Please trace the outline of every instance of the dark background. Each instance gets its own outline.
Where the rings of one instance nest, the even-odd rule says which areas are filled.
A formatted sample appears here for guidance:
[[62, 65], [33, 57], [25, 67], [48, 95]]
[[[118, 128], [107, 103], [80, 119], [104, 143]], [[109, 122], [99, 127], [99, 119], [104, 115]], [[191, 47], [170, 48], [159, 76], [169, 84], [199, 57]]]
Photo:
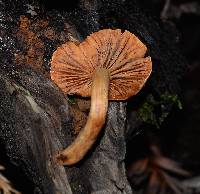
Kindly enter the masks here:
[[146, 157], [151, 156], [150, 146], [155, 143], [164, 155], [178, 162], [182, 165], [182, 167], [190, 172], [192, 176], [199, 176], [200, 170], [200, 105], [199, 101], [200, 93], [200, 22], [200, 1], [180, 0], [173, 0], [169, 1], [159, 0], [143, 0], [138, 1], [143, 8], [157, 20], [159, 18], [164, 22], [176, 29], [177, 31], [178, 46], [182, 54], [187, 59], [188, 67], [183, 77], [180, 81], [181, 91], [179, 94], [179, 98], [182, 104], [182, 109], [173, 108], [158, 130], [155, 126], [144, 127], [138, 135], [129, 142], [128, 146], [127, 163], [134, 162]]
[[[200, 93], [200, 6], [199, 1], [175, 0], [171, 0], [167, 12], [162, 16], [164, 7], [167, 1], [159, 0], [151, 0], [147, 1], [143, 0], [139, 1], [142, 7], [144, 7], [146, 11], [152, 14], [155, 19], [161, 18], [162, 21], [171, 25], [177, 29], [178, 37], [178, 45], [183, 55], [187, 58], [188, 68], [183, 78], [180, 80], [181, 90], [179, 97], [183, 107], [181, 110], [174, 108], [170, 113], [160, 128], [161, 129], [150, 129], [152, 133], [157, 134], [161, 140], [163, 148], [165, 152], [184, 164], [189, 169], [193, 171], [197, 174], [200, 172], [200, 123], [200, 105], [199, 101]], [[148, 130], [134, 139], [135, 144], [140, 144], [145, 135]], [[133, 145], [133, 147], [138, 147], [137, 145]]]

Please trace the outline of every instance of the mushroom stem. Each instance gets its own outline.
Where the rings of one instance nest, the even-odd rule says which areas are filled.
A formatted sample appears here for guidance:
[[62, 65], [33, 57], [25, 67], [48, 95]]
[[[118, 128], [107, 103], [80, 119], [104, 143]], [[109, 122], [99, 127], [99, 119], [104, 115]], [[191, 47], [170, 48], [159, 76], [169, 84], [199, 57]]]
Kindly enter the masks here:
[[71, 145], [57, 155], [57, 159], [60, 164], [65, 165], [71, 165], [76, 163], [81, 160], [92, 146], [93, 145], [105, 122], [108, 105], [108, 100], [109, 78], [109, 73], [107, 69], [103, 68], [97, 68], [94, 73], [93, 77], [91, 97], [91, 105], [89, 114], [88, 119], [85, 126]]

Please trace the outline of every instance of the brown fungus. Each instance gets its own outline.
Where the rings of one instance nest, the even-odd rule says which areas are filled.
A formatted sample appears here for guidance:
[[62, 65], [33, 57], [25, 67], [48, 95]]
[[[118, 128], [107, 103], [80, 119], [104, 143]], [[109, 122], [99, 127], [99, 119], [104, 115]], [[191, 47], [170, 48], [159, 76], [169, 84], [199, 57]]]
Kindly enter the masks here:
[[73, 143], [67, 148], [58, 154], [57, 159], [60, 164], [67, 165], [73, 164], [81, 160], [94, 143], [99, 133], [105, 122], [108, 105], [108, 100], [125, 100], [130, 97], [137, 94], [144, 84], [151, 73], [152, 67], [151, 57], [145, 57], [147, 49], [145, 45], [133, 34], [128, 31], [123, 32], [119, 29], [113, 30], [109, 29], [105, 29], [94, 33], [87, 37], [86, 40], [79, 44], [71, 42], [68, 42], [59, 47], [53, 54], [51, 65], [51, 78], [61, 89], [65, 94], [76, 94], [85, 97], [91, 97], [91, 106], [90, 111], [86, 125], [81, 131]]

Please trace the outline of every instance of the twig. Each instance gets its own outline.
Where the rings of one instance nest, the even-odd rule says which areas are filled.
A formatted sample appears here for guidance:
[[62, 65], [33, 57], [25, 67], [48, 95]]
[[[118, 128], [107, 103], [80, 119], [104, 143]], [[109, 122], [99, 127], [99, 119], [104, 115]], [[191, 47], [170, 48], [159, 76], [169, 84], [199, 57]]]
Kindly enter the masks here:
[[161, 19], [166, 19], [167, 17], [167, 13], [169, 9], [171, 2], [171, 0], [166, 0], [162, 11], [161, 12], [161, 17], [160, 15]]

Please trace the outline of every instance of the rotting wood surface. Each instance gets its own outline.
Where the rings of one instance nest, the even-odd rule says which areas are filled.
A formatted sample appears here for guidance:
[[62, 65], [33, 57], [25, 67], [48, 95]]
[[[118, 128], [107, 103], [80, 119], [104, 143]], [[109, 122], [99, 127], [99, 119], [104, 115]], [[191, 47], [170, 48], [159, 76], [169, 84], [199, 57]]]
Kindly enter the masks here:
[[[135, 1], [128, 1], [125, 5], [123, 0], [113, 1], [81, 1], [80, 7], [73, 11], [46, 10], [39, 2], [26, 0], [20, 1], [5, 0], [1, 2], [0, 15], [0, 38], [0, 70], [0, 138], [6, 148], [8, 155], [12, 162], [25, 172], [35, 187], [35, 193], [53, 194], [58, 193], [62, 194], [79, 193], [106, 194], [115, 193], [133, 194], [126, 177], [124, 161], [126, 152], [125, 132], [126, 116], [126, 102], [110, 102], [109, 106], [107, 122], [103, 131], [95, 146], [82, 162], [73, 167], [64, 167], [56, 165], [53, 159], [55, 152], [69, 145], [73, 138], [74, 112], [70, 111], [75, 105], [69, 103], [61, 92], [49, 78], [49, 64], [53, 51], [61, 44], [68, 40], [81, 40], [91, 33], [98, 30], [100, 26], [104, 28], [119, 28], [126, 29], [137, 34], [147, 45], [153, 60], [153, 74], [148, 87], [156, 93], [162, 93], [163, 90], [178, 91], [179, 87], [177, 79], [181, 76], [185, 66], [184, 58], [179, 54], [173, 41], [173, 30], [169, 33], [149, 17], [145, 16], [138, 7]], [[134, 131], [135, 126], [134, 122], [129, 130]], [[79, 111], [80, 114], [86, 115], [86, 113]], [[173, 76], [176, 72], [179, 76]], [[110, 9], [113, 12], [111, 16]]]

